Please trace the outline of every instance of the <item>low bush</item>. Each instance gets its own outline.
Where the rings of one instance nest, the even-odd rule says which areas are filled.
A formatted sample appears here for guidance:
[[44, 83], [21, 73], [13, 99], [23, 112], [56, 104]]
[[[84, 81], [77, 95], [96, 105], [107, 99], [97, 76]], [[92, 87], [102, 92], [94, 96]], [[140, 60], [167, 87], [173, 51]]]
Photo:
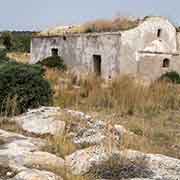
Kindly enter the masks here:
[[169, 81], [173, 83], [180, 84], [180, 77], [179, 73], [178, 73], [175, 71], [170, 71], [172, 72], [167, 72], [161, 76], [159, 80], [164, 80]]
[[43, 79], [44, 71], [42, 67], [37, 65], [27, 65], [10, 62], [8, 63], [1, 64], [0, 69], [0, 106], [2, 115], [12, 115], [22, 113], [26, 111], [30, 108], [36, 108], [41, 105], [45, 105], [45, 106], [50, 104], [52, 99], [52, 91], [49, 83], [47, 80]]
[[59, 56], [50, 56], [52, 57], [48, 57], [43, 60], [40, 62], [38, 63], [49, 68], [56, 68], [60, 70], [66, 70], [67, 69], [65, 64], [64, 63], [63, 59]]
[[8, 61], [9, 61], [9, 58], [5, 55], [7, 54], [7, 50], [5, 49], [0, 49], [0, 64], [5, 63]]

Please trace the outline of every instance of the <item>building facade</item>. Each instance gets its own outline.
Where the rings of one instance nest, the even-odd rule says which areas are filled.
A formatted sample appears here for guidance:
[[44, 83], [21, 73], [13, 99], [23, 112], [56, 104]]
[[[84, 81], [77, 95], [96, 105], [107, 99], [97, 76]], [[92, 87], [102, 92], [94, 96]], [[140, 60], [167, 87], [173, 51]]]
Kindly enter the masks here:
[[180, 34], [172, 23], [167, 19], [163, 17], [147, 17], [135, 28], [125, 31], [102, 33], [91, 33], [73, 34], [57, 36], [33, 36], [31, 44], [31, 59], [30, 63], [34, 64], [50, 56], [57, 55], [62, 57], [65, 63], [69, 67], [80, 73], [88, 73], [93, 72], [106, 79], [110, 79], [125, 74], [140, 75], [153, 80], [157, 78], [162, 74], [168, 71], [176, 71], [180, 73]]

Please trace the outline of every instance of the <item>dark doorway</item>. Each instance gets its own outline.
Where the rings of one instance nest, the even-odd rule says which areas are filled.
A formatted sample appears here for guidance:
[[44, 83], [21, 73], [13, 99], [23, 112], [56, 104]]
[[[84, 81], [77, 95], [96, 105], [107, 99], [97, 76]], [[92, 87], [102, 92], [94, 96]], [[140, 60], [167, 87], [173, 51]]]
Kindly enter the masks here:
[[161, 31], [163, 30], [159, 29], [158, 29], [157, 33], [157, 37], [160, 37], [161, 35]]
[[101, 55], [93, 55], [94, 67], [94, 72], [97, 76], [101, 76]]
[[51, 55], [54, 56], [58, 56], [58, 49], [56, 48], [52, 48], [51, 51]]
[[170, 65], [170, 60], [166, 58], [166, 59], [163, 60], [163, 68], [168, 68]]

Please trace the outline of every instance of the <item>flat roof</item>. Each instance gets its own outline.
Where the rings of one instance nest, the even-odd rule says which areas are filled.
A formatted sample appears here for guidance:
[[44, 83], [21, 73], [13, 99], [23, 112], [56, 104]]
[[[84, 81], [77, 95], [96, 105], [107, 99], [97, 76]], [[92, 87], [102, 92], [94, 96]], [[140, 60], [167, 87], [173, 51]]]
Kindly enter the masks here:
[[97, 36], [112, 35], [121, 36], [121, 32], [119, 31], [115, 32], [102, 32], [86, 33], [76, 33], [72, 34], [70, 33], [66, 33], [59, 35], [33, 35], [32, 38], [60, 38], [65, 36], [68, 37], [75, 37], [88, 36], [86, 37], [91, 36]]

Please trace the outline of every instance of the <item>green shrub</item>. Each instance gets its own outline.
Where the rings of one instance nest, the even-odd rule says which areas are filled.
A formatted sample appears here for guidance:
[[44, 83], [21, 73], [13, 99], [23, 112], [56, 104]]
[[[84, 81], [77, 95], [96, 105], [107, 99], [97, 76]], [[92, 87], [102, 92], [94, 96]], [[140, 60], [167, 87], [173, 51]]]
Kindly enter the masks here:
[[28, 53], [30, 52], [31, 36], [32, 35], [23, 34], [25, 35], [21, 34], [23, 35], [16, 35], [14, 32], [13, 37], [13, 44], [12, 51], [22, 52], [26, 52]]
[[169, 81], [173, 83], [180, 84], [180, 77], [179, 73], [178, 73], [175, 71], [170, 71], [172, 72], [167, 72], [161, 76], [159, 80], [165, 80]]
[[10, 50], [11, 49], [13, 45], [12, 38], [12, 33], [7, 31], [8, 32], [3, 32], [1, 37], [3, 45], [5, 46], [7, 50]]
[[7, 63], [1, 64], [0, 69], [0, 103], [1, 113], [4, 115], [11, 115], [18, 114], [22, 113], [26, 111], [30, 108], [36, 108], [41, 105], [47, 106], [46, 105], [51, 105], [52, 95], [52, 91], [49, 82], [44, 79], [43, 78], [44, 71], [42, 67], [37, 65], [27, 65], [15, 63], [9, 62], [11, 63]]
[[0, 49], [0, 64], [5, 62], [7, 60], [5, 59], [9, 59], [6, 57], [6, 50], [4, 49]]
[[24, 31], [16, 31], [8, 32], [10, 31], [7, 31], [3, 32], [1, 37], [0, 38], [0, 44], [3, 44], [5, 46], [6, 50], [8, 50], [10, 52], [25, 52], [29, 53], [30, 52], [30, 48], [32, 33], [34, 32]]
[[48, 57], [43, 60], [40, 62], [38, 63], [49, 68], [56, 68], [60, 70], [66, 70], [67, 68], [65, 64], [64, 63], [63, 59], [59, 56], [50, 56], [52, 57]]

